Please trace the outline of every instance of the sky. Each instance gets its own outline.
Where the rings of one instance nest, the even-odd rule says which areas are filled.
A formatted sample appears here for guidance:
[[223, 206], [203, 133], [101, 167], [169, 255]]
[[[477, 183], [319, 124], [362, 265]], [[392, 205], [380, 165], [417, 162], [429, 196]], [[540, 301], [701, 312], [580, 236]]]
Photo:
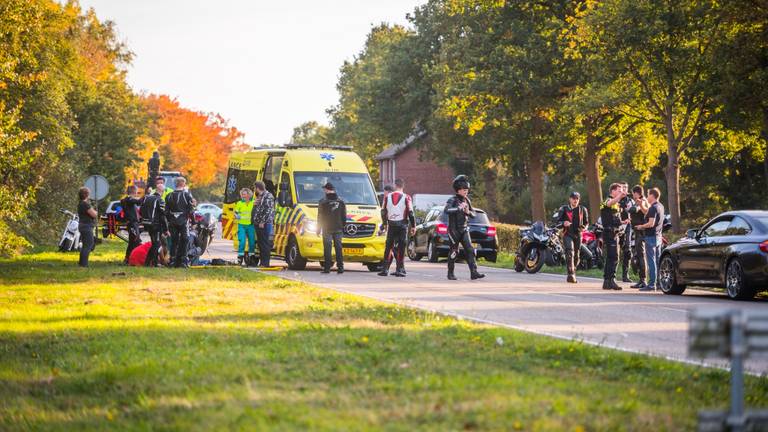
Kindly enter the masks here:
[[406, 15], [425, 0], [299, 0], [291, 1], [269, 0], [79, 0], [83, 8], [93, 7], [100, 20], [111, 20], [116, 23], [119, 37], [136, 56], [128, 71], [128, 81], [136, 91], [163, 94], [178, 98], [182, 106], [199, 111], [215, 112], [230, 120], [230, 124], [245, 132], [245, 141], [251, 145], [287, 143], [294, 127], [311, 120], [328, 124], [326, 109], [338, 103], [337, 82], [341, 65], [359, 53], [371, 28], [383, 22], [407, 25]]

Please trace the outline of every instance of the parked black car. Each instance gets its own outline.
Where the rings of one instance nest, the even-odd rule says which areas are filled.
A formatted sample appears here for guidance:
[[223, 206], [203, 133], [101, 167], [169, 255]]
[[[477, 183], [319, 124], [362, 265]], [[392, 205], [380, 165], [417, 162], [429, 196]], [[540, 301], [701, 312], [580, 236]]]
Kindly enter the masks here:
[[[416, 262], [426, 256], [430, 262], [437, 262], [440, 257], [447, 257], [449, 252], [450, 244], [448, 236], [448, 218], [442, 206], [435, 206], [429, 210], [423, 220], [418, 220], [415, 235], [410, 238], [407, 247], [408, 257]], [[477, 257], [495, 263], [497, 258], [498, 243], [496, 235], [496, 228], [491, 224], [487, 215], [483, 210], [475, 208], [476, 216], [469, 221], [470, 237], [475, 247]], [[459, 255], [463, 255], [462, 249]]]
[[658, 278], [658, 287], [666, 294], [682, 294], [687, 285], [696, 285], [724, 287], [731, 299], [751, 299], [758, 292], [768, 290], [768, 211], [751, 210], [726, 212], [712, 219], [699, 230], [689, 230], [686, 237], [668, 246], [661, 254]]

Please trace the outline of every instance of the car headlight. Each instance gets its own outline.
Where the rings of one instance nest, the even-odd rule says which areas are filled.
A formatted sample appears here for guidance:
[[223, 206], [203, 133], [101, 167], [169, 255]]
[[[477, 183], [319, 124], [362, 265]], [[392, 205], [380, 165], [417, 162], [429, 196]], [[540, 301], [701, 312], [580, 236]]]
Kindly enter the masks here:
[[314, 235], [317, 235], [317, 230], [318, 226], [316, 221], [305, 219], [300, 230], [300, 234], [303, 235], [306, 233], [310, 233]]

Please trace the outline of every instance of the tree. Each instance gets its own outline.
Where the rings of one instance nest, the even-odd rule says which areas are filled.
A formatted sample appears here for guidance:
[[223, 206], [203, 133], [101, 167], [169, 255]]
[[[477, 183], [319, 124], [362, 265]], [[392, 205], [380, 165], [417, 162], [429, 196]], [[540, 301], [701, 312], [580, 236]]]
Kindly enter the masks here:
[[680, 169], [686, 152], [693, 143], [698, 131], [710, 118], [714, 110], [711, 60], [715, 43], [723, 34], [723, 13], [719, 2], [690, 0], [671, 2], [664, 0], [607, 0], [588, 4], [588, 11], [580, 21], [580, 32], [584, 43], [594, 45], [601, 53], [604, 67], [613, 73], [618, 85], [633, 89], [634, 95], [621, 111], [628, 117], [652, 124], [666, 139], [666, 163], [665, 172], [668, 195], [668, 208], [675, 232], [681, 232]]
[[331, 144], [328, 137], [329, 133], [329, 128], [320, 124], [315, 121], [308, 121], [294, 128], [290, 143], [295, 144], [311, 144], [315, 145], [320, 144]]

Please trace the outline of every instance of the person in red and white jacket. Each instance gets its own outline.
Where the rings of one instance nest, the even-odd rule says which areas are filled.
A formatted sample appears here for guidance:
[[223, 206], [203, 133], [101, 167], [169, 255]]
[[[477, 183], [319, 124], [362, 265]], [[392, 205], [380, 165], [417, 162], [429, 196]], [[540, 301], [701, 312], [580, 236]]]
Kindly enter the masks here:
[[413, 235], [415, 231], [415, 219], [411, 197], [403, 192], [405, 181], [398, 178], [395, 182], [395, 190], [387, 195], [384, 201], [382, 211], [382, 219], [387, 225], [387, 231], [386, 244], [382, 271], [377, 275], [382, 276], [388, 276], [391, 263], [393, 247], [394, 249], [394, 257], [396, 261], [396, 269], [394, 276], [401, 277], [405, 277], [404, 255], [408, 232]]

